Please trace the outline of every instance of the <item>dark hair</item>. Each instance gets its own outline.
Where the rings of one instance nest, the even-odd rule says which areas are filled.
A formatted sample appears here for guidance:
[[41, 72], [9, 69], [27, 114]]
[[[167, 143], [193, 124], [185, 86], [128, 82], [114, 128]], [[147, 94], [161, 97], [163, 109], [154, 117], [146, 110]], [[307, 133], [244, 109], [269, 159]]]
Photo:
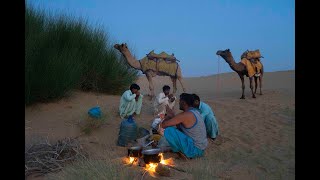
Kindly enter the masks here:
[[191, 106], [192, 108], [194, 101], [194, 99], [192, 94], [184, 93], [183, 92], [180, 96], [180, 100], [182, 100], [186, 102], [188, 106]]
[[170, 86], [166, 85], [164, 85], [162, 89], [164, 90], [162, 91], [169, 90], [170, 90]]
[[192, 95], [194, 99], [195, 100], [196, 100], [200, 101], [200, 97], [198, 95], [194, 94], [192, 94]]
[[131, 84], [130, 89], [130, 90], [135, 89], [140, 90], [140, 86], [134, 83], [135, 84]]

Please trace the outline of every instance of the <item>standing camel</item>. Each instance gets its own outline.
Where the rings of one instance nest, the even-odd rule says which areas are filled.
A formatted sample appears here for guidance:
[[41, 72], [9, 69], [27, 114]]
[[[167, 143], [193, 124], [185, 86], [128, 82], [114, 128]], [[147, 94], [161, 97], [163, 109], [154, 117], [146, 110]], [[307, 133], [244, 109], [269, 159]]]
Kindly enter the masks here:
[[[160, 71], [156, 71], [152, 69], [149, 69], [145, 71], [144, 72], [140, 61], [143, 59], [139, 60], [135, 59], [130, 52], [126, 44], [120, 44], [122, 45], [116, 44], [115, 43], [114, 48], [120, 51], [127, 61], [130, 66], [135, 69], [140, 70], [145, 74], [149, 83], [149, 88], [151, 93], [151, 97], [152, 99], [155, 95], [154, 90], [154, 85], [152, 79], [154, 77], [158, 75], [159, 76], [170, 76], [171, 79], [173, 83], [173, 93], [176, 93], [177, 89], [176, 84], [177, 79], [178, 79], [182, 87], [184, 92], [185, 92], [185, 88], [182, 81], [182, 75], [181, 70], [179, 65], [177, 63], [177, 67], [176, 72], [174, 76], [171, 76], [166, 73], [164, 73]], [[174, 65], [174, 63], [171, 64]]]
[[[232, 70], [234, 70], [239, 76], [241, 80], [242, 84], [242, 95], [240, 99], [245, 99], [244, 91], [245, 87], [244, 82], [244, 75], [248, 76], [250, 81], [250, 86], [253, 98], [256, 98], [255, 94], [257, 89], [257, 79], [259, 78], [260, 95], [262, 95], [262, 90], [261, 92], [262, 84], [263, 70], [263, 66], [261, 62], [260, 62], [262, 67], [261, 68], [261, 73], [259, 77], [257, 77], [253, 75], [253, 76], [249, 76], [248, 73], [247, 67], [242, 62], [236, 63], [229, 49], [227, 49], [223, 51], [221, 50], [217, 51], [216, 54], [219, 55], [228, 63]], [[253, 77], [254, 77], [255, 83], [255, 90], [253, 93], [253, 87], [252, 83]]]

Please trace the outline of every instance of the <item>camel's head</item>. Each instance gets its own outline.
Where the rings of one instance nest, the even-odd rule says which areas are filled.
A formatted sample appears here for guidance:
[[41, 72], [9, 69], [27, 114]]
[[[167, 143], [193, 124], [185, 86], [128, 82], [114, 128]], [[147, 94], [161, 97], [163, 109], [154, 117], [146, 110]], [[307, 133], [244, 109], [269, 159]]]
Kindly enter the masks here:
[[221, 56], [223, 58], [228, 62], [232, 57], [232, 53], [231, 55], [230, 49], [225, 49], [227, 50], [218, 50], [216, 53], [216, 54]]
[[231, 54], [230, 49], [225, 49], [227, 50], [219, 50], [215, 53], [218, 55], [223, 56], [221, 57], [226, 56], [232, 55]]
[[125, 52], [123, 51], [128, 50], [127, 44], [125, 42], [124, 44], [122, 43], [121, 45], [117, 44], [113, 45], [115, 46], [113, 47], [121, 52]]

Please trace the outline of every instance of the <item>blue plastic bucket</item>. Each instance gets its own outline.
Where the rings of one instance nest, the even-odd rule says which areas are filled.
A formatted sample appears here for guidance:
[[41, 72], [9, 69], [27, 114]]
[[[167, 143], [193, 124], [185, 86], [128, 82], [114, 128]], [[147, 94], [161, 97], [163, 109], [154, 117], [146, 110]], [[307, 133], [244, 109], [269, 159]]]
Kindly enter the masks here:
[[96, 118], [101, 118], [101, 110], [99, 106], [95, 106], [97, 107], [94, 107], [90, 109], [89, 109], [88, 113], [91, 117]]

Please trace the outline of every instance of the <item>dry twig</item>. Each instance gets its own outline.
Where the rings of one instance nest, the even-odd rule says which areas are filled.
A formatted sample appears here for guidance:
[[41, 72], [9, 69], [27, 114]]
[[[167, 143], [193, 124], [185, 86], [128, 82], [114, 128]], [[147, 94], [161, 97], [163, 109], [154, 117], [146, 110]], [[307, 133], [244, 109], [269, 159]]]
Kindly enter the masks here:
[[74, 139], [67, 138], [57, 142], [57, 143], [53, 145], [47, 140], [43, 143], [39, 143], [31, 144], [31, 146], [25, 149], [25, 175], [26, 177], [32, 174], [45, 174], [51, 172], [55, 172], [61, 170], [65, 164], [72, 161], [81, 156], [84, 157], [83, 152], [78, 141]]

